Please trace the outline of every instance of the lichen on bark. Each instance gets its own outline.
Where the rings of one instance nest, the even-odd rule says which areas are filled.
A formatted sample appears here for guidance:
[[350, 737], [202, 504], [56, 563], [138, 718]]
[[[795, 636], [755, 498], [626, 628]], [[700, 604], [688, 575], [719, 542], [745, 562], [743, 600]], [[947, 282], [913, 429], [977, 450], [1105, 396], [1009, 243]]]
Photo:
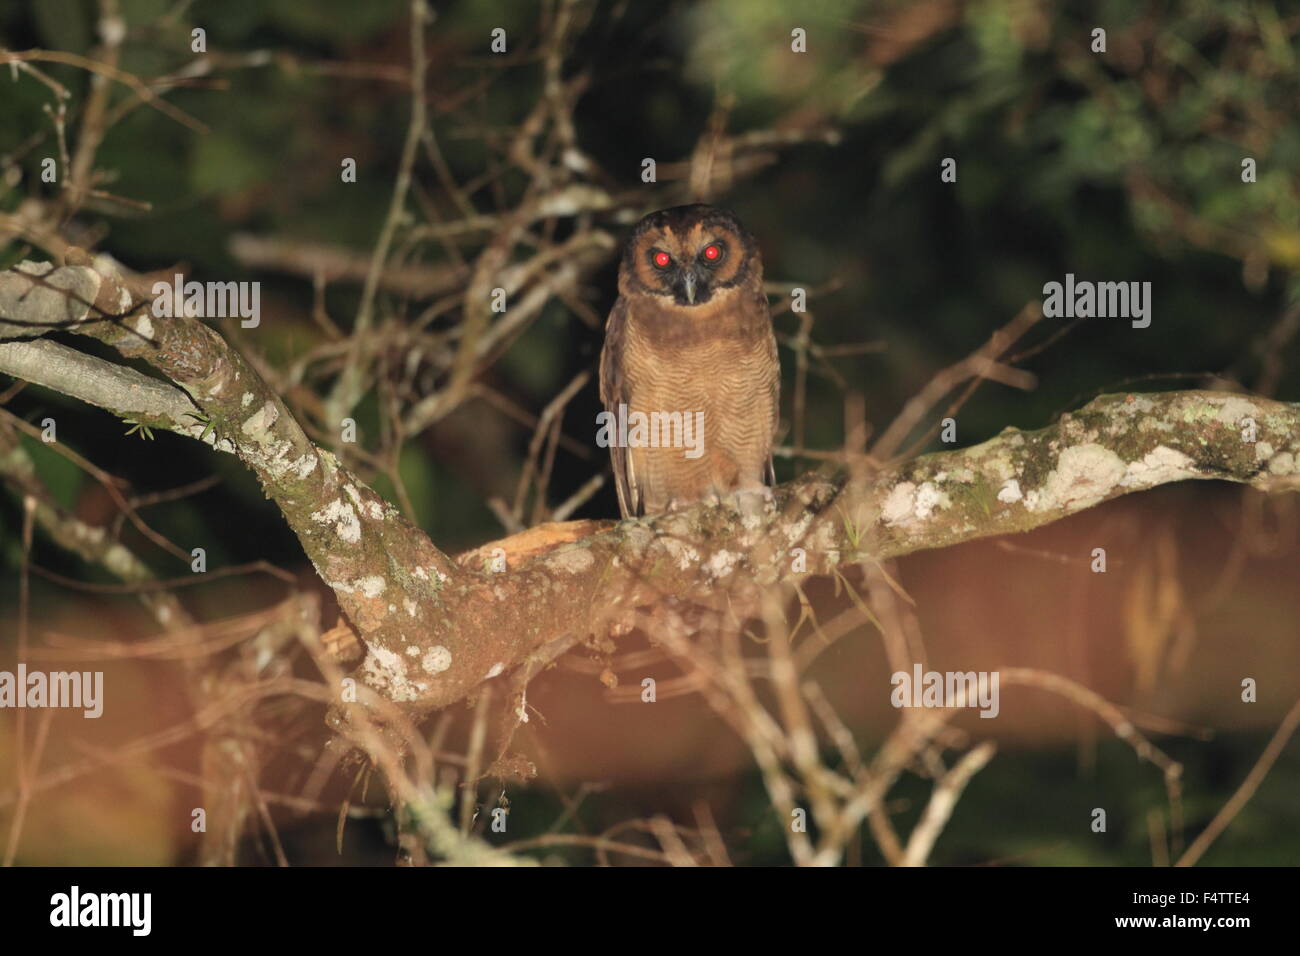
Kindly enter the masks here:
[[[1200, 391], [1102, 396], [1036, 432], [1008, 429], [976, 446], [931, 453], [858, 480], [807, 474], [778, 488], [761, 510], [724, 503], [609, 525], [583, 522], [525, 532], [454, 561], [326, 450], [312, 443], [283, 403], [217, 332], [192, 319], [151, 316], [113, 276], [86, 276], [89, 266], [37, 267], [0, 274], [0, 338], [30, 338], [51, 327], [94, 337], [146, 362], [189, 396], [201, 415], [193, 418], [163, 392], [154, 398], [172, 410], [145, 420], [238, 453], [276, 504], [367, 649], [356, 675], [390, 700], [420, 711], [449, 705], [566, 637], [607, 643], [643, 611], [666, 602], [692, 603], [744, 617], [771, 588], [839, 568], [992, 535], [1025, 531], [1123, 494], [1182, 479], [1224, 479], [1274, 491], [1300, 488], [1300, 406], [1252, 396]], [[60, 295], [71, 289], [82, 295], [71, 307]], [[499, 549], [506, 561], [483, 560]]]

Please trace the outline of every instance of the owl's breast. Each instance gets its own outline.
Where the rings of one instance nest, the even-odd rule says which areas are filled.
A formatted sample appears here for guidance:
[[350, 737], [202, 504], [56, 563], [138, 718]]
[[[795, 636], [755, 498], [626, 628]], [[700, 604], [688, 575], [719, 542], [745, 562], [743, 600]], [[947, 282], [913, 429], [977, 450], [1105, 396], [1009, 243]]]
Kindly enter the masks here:
[[[628, 449], [632, 463], [651, 509], [666, 507], [673, 500], [690, 501], [764, 483], [777, 417], [776, 397], [779, 374], [771, 328], [764, 315], [764, 322], [751, 329], [734, 322], [719, 322], [709, 329], [682, 329], [671, 324], [629, 322], [622, 356], [628, 413], [650, 423], [647, 436], [651, 443]], [[665, 435], [682, 440], [662, 441]]]

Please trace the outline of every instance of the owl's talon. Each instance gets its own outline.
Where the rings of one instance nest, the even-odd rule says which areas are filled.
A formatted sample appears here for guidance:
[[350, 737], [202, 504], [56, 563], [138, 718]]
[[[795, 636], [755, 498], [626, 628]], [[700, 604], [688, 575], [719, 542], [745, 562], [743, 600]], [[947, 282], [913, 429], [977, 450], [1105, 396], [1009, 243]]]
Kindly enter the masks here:
[[764, 484], [760, 486], [737, 489], [728, 496], [727, 502], [743, 515], [752, 517], [761, 514], [774, 504], [775, 498], [772, 489]]

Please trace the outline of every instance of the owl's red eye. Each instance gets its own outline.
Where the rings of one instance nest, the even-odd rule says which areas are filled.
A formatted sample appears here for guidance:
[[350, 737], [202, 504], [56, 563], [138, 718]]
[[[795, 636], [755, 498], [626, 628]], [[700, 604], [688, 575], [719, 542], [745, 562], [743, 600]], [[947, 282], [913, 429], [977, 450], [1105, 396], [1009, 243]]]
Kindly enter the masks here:
[[721, 258], [721, 249], [717, 244], [712, 244], [703, 249], [703, 256], [707, 261], [715, 262]]
[[653, 261], [656, 266], [662, 269], [667, 267], [671, 262], [671, 257], [668, 253], [661, 251], [654, 253]]

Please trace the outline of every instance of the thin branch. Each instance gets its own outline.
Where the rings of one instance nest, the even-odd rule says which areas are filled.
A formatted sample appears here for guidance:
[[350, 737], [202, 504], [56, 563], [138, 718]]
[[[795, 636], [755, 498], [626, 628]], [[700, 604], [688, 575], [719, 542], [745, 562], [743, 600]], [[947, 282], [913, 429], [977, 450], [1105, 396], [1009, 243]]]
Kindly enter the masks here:
[[1180, 867], [1194, 866], [1214, 842], [1230, 824], [1254, 795], [1285, 747], [1300, 725], [1300, 699], [1286, 715], [1253, 768], [1237, 790], [1175, 864]]

